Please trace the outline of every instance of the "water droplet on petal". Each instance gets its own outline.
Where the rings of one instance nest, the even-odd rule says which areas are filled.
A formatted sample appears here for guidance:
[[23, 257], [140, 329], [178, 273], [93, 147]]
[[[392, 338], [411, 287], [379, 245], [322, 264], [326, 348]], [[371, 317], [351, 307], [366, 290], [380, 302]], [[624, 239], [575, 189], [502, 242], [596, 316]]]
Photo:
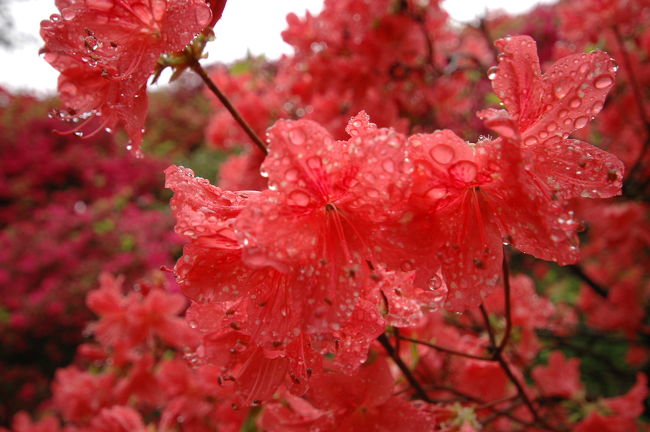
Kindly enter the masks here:
[[427, 288], [432, 291], [434, 291], [438, 289], [442, 286], [442, 279], [437, 275], [433, 275], [428, 282]]
[[489, 80], [494, 80], [497, 76], [498, 71], [498, 67], [497, 66], [493, 66], [489, 68], [487, 72], [487, 76]]
[[582, 74], [584, 74], [588, 72], [590, 67], [588, 63], [583, 63], [579, 68], [579, 72]]
[[464, 160], [456, 163], [449, 168], [449, 174], [457, 180], [467, 183], [469, 183], [475, 180], [478, 170], [477, 166], [473, 162]]
[[196, 18], [197, 22], [201, 27], [205, 27], [206, 26], [210, 23], [211, 17], [211, 13], [209, 8], [205, 7], [197, 7], [195, 13]]
[[306, 139], [304, 132], [300, 129], [292, 129], [289, 133], [289, 140], [295, 145], [303, 145]]
[[298, 176], [298, 171], [295, 169], [290, 169], [285, 172], [285, 179], [290, 182], [293, 182], [297, 180]]
[[594, 80], [594, 86], [598, 89], [604, 89], [611, 86], [613, 84], [613, 80], [611, 76], [609, 75], [601, 75]]
[[558, 129], [558, 124], [552, 121], [547, 125], [547, 131], [551, 133]]
[[437, 162], [442, 164], [446, 164], [452, 161], [454, 157], [454, 150], [450, 146], [443, 144], [437, 144], [430, 152], [431, 157]]
[[432, 200], [437, 200], [443, 198], [447, 195], [447, 188], [443, 187], [436, 187], [429, 189], [426, 193], [427, 198], [428, 198]]
[[581, 105], [582, 101], [581, 98], [575, 97], [577, 98], [573, 98], [569, 103], [569, 106], [572, 108], [577, 108]]
[[534, 145], [538, 143], [538, 139], [534, 136], [529, 136], [524, 140], [524, 144], [530, 146]]
[[299, 191], [294, 191], [289, 194], [288, 199], [289, 203], [296, 206], [305, 207], [309, 205], [310, 201], [310, 197], [305, 192]]
[[595, 116], [596, 115], [601, 111], [603, 107], [603, 103], [601, 102], [598, 102], [594, 103], [591, 109], [591, 113]]
[[72, 8], [66, 8], [61, 11], [61, 14], [64, 20], [70, 20], [74, 19], [76, 15], [76, 11]]
[[576, 129], [580, 129], [586, 126], [589, 120], [586, 116], [584, 116], [577, 118], [574, 122], [574, 126]]
[[563, 118], [567, 116], [568, 114], [568, 110], [565, 109], [561, 109], [558, 113], [559, 117]]
[[309, 158], [306, 162], [308, 167], [313, 170], [317, 170], [321, 168], [322, 166], [322, 161], [319, 156], [314, 156]]
[[393, 161], [389, 159], [385, 159], [382, 164], [382, 168], [387, 172], [389, 173], [393, 173], [395, 170], [395, 166]]
[[568, 94], [569, 90], [570, 89], [568, 85], [564, 85], [562, 86], [558, 86], [554, 88], [554, 93], [557, 99], [562, 99]]

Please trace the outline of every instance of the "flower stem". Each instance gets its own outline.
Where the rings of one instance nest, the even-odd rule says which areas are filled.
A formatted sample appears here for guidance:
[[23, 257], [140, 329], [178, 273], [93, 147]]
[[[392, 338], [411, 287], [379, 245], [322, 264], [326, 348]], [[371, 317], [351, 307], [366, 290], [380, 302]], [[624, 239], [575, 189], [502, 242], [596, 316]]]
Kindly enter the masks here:
[[194, 60], [190, 65], [191, 69], [197, 73], [210, 90], [226, 108], [241, 127], [251, 139], [254, 143], [264, 154], [268, 154], [268, 150], [264, 142], [255, 132], [245, 120], [225, 95], [210, 78], [206, 72], [197, 60]]
[[419, 398], [427, 402], [431, 403], [432, 401], [418, 381], [413, 375], [407, 365], [403, 361], [390, 342], [385, 333], [383, 333], [377, 339], [402, 372], [409, 383], [414, 389]]

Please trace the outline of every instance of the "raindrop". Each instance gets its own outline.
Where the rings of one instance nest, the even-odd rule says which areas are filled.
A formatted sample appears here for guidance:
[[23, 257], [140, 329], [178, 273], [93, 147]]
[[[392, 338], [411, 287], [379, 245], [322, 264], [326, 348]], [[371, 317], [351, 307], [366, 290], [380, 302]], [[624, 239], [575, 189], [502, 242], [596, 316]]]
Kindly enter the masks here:
[[289, 140], [295, 145], [301, 145], [305, 143], [306, 137], [304, 133], [301, 129], [292, 129], [289, 133]]
[[62, 13], [61, 13], [64, 20], [70, 20], [74, 19], [76, 15], [76, 11], [74, 9], [70, 8], [66, 8], [62, 10]]
[[537, 144], [538, 142], [537, 138], [534, 136], [529, 136], [524, 140], [524, 144], [530, 146]]
[[389, 159], [385, 159], [382, 164], [382, 168], [387, 172], [389, 173], [393, 173], [395, 170], [395, 166], [393, 161]]
[[473, 162], [463, 160], [465, 161], [460, 161], [450, 167], [449, 172], [454, 178], [465, 183], [469, 183], [475, 180], [478, 170], [477, 166]]
[[577, 98], [573, 98], [569, 103], [569, 106], [574, 109], [579, 107], [581, 105], [582, 101], [580, 98], [576, 97]]
[[305, 207], [309, 205], [310, 201], [310, 197], [304, 192], [300, 191], [294, 191], [289, 194], [289, 203], [293, 205], [301, 207]]
[[432, 200], [437, 200], [443, 198], [447, 195], [447, 188], [443, 187], [436, 187], [429, 189], [426, 193], [427, 198], [428, 198]]
[[442, 287], [442, 279], [437, 275], [433, 275], [428, 282], [427, 288], [432, 291], [435, 291]]
[[434, 147], [430, 152], [431, 157], [437, 162], [442, 164], [446, 164], [452, 161], [454, 157], [454, 150], [450, 146], [443, 144], [439, 144]]
[[487, 72], [487, 76], [489, 80], [494, 80], [497, 76], [498, 71], [498, 67], [497, 66], [493, 66], [489, 68]]
[[297, 180], [298, 176], [298, 171], [295, 169], [290, 169], [285, 172], [285, 179], [290, 182], [293, 182]]
[[589, 119], [585, 116], [584, 116], [577, 118], [574, 123], [574, 127], [577, 129], [580, 129], [586, 126], [588, 122]]
[[559, 86], [554, 88], [554, 93], [557, 99], [562, 99], [567, 95], [569, 91], [569, 87], [567, 86]]
[[210, 23], [211, 15], [210, 9], [207, 7], [198, 7], [195, 12], [196, 19], [198, 24], [202, 27], [206, 26]]
[[322, 163], [321, 159], [317, 156], [314, 156], [307, 159], [307, 165], [310, 169], [315, 170], [319, 169], [322, 167]]
[[601, 75], [594, 80], [594, 86], [598, 89], [604, 89], [609, 87], [613, 84], [613, 80], [611, 76], [609, 75]]
[[594, 103], [591, 109], [592, 116], [597, 114], [601, 111], [603, 107], [603, 103], [601, 102], [597, 102], [595, 103]]

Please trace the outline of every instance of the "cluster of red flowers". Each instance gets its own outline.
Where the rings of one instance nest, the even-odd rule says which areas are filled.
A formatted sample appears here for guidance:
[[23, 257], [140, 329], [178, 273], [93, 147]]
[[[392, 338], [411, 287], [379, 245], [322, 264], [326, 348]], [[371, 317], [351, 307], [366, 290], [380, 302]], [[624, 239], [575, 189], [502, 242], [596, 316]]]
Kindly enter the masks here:
[[[182, 297], [145, 282], [126, 294], [119, 279], [103, 276], [99, 290], [88, 295], [88, 305], [101, 319], [88, 327], [100, 346], [82, 345], [78, 365], [58, 371], [49, 407], [59, 415], [33, 423], [23, 414], [15, 418], [14, 431], [238, 430], [242, 429], [337, 431], [373, 430], [458, 431], [627, 431], [648, 429], [641, 420], [647, 395], [649, 268], [650, 230], [648, 226], [650, 121], [647, 102], [650, 4], [644, 0], [628, 2], [568, 1], [529, 13], [540, 22], [526, 31], [548, 44], [540, 55], [531, 36], [506, 36], [492, 42], [492, 34], [523, 30], [520, 17], [490, 16], [477, 27], [453, 28], [437, 1], [358, 0], [328, 1], [319, 16], [289, 17], [285, 38], [296, 50], [270, 66], [251, 59], [242, 75], [218, 67], [209, 75], [197, 63], [206, 37], [190, 40], [219, 17], [225, 3], [172, 0], [146, 4], [130, 0], [60, 4], [61, 15], [43, 23], [46, 57], [62, 73], [59, 85], [63, 102], [99, 129], [121, 123], [136, 145], [144, 119], [145, 84], [159, 55], [174, 50], [160, 64], [196, 71], [228, 111], [218, 109], [205, 135], [219, 148], [230, 149], [250, 139], [258, 145], [232, 157], [222, 168], [219, 187], [175, 164], [165, 171], [177, 233], [188, 241], [174, 269], [180, 290], [190, 300], [189, 309]], [[590, 43], [609, 50], [581, 50]], [[578, 232], [586, 242], [581, 255]], [[256, 137], [266, 129], [266, 143]]]
[[7, 421], [13, 410], [32, 406], [47, 395], [48, 381], [55, 368], [69, 363], [82, 337], [82, 330], [91, 315], [84, 306], [85, 294], [95, 286], [101, 270], [123, 274], [130, 282], [140, 277], [149, 269], [171, 264], [179, 249], [179, 240], [171, 231], [173, 221], [169, 213], [157, 210], [164, 206], [162, 172], [166, 163], [151, 158], [138, 160], [120, 150], [108, 135], [96, 136], [87, 143], [72, 135], [56, 135], [51, 132], [61, 126], [60, 122], [43, 117], [47, 112], [42, 103], [31, 98], [2, 93], [6, 103], [0, 109], [0, 177], [0, 246], [0, 346], [0, 399], [4, 401], [0, 416], [0, 422]]

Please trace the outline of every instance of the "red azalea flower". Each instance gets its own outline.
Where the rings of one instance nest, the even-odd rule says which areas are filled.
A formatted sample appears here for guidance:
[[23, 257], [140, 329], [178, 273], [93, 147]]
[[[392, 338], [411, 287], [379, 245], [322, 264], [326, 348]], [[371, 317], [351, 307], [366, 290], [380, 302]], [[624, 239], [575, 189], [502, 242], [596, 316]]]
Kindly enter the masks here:
[[212, 14], [209, 7], [203, 0], [158, 0], [151, 2], [136, 0], [62, 0], [57, 3], [60, 13], [41, 23], [41, 35], [45, 41], [45, 46], [42, 50], [47, 61], [61, 73], [58, 86], [63, 103], [71, 110], [71, 117], [77, 121], [84, 120], [80, 130], [90, 117], [100, 117], [93, 125], [95, 132], [101, 129], [123, 125], [134, 146], [138, 146], [141, 140], [147, 106], [146, 95], [146, 81], [153, 71], [159, 56], [164, 53], [182, 50], [203, 28], [210, 24]]
[[542, 395], [550, 397], [555, 396], [569, 399], [577, 396], [579, 392], [583, 391], [583, 387], [580, 381], [580, 359], [576, 358], [565, 358], [563, 354], [559, 351], [553, 351], [549, 357], [547, 366], [538, 366], [533, 369], [532, 375], [540, 389]]
[[[530, 181], [537, 185], [550, 200], [578, 197], [605, 198], [620, 194], [623, 174], [623, 164], [615, 156], [582, 141], [567, 138], [569, 134], [584, 127], [602, 108], [607, 94], [614, 84], [617, 66], [607, 53], [598, 51], [587, 54], [577, 54], [565, 57], [556, 62], [542, 75], [534, 40], [525, 35], [497, 40], [496, 44], [501, 52], [498, 68], [489, 72], [495, 94], [503, 101], [509, 114], [516, 121], [522, 140], [526, 171], [531, 177]], [[483, 112], [489, 122], [494, 119], [494, 113]]]

